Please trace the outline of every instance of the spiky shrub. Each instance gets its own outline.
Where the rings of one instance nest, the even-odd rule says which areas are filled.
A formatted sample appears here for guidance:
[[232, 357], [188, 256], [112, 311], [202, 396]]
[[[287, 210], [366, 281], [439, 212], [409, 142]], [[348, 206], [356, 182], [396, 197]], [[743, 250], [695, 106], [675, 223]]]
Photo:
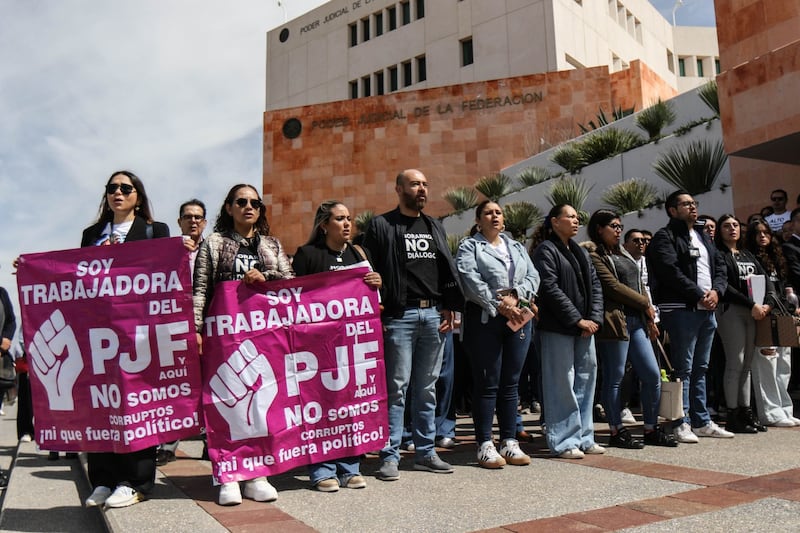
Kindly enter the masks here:
[[524, 187], [532, 186], [547, 180], [552, 176], [547, 169], [540, 167], [529, 167], [520, 172], [517, 178]]
[[365, 210], [358, 214], [355, 218], [355, 224], [357, 231], [361, 234], [365, 233], [370, 222], [374, 216], [374, 212], [370, 210]]
[[577, 148], [581, 155], [584, 162], [587, 165], [613, 157], [619, 154], [641, 145], [643, 141], [639, 135], [630, 131], [610, 127], [593, 133], [577, 144]]
[[520, 242], [524, 242], [530, 229], [541, 221], [543, 215], [540, 209], [535, 205], [525, 201], [511, 203], [504, 206], [503, 210], [505, 226], [506, 231], [510, 233], [514, 239]]
[[477, 192], [471, 187], [457, 187], [446, 190], [443, 195], [444, 199], [451, 205], [456, 212], [462, 212], [478, 204]]
[[656, 200], [658, 196], [658, 191], [655, 186], [640, 178], [634, 178], [613, 185], [608, 188], [602, 196], [602, 201], [606, 204], [614, 208], [618, 212], [623, 214], [643, 209], [653, 204]]
[[579, 143], [570, 143], [562, 146], [557, 149], [551, 158], [552, 161], [562, 167], [568, 172], [572, 174], [577, 172], [586, 165], [582, 154], [576, 145]]
[[715, 113], [715, 116], [720, 117], [720, 112], [717, 83], [713, 80], [712, 80], [697, 89], [698, 95], [703, 102]]
[[496, 201], [507, 194], [511, 192], [512, 180], [509, 176], [501, 173], [498, 173], [493, 175], [481, 177], [475, 185], [475, 189], [487, 198], [493, 201]]
[[654, 140], [661, 136], [661, 133], [664, 128], [674, 123], [676, 119], [676, 115], [672, 102], [663, 102], [660, 98], [654, 104], [639, 113], [636, 118], [636, 123], [638, 127], [645, 131], [648, 135], [650, 140]]
[[621, 119], [634, 113], [635, 106], [627, 109], [624, 109], [620, 106], [612, 110], [612, 120], [608, 119], [601, 106], [597, 115], [597, 124], [593, 120], [588, 122], [588, 127], [580, 123], [578, 125], [580, 129], [584, 134], [596, 129], [598, 129], [613, 122]]
[[663, 179], [679, 189], [683, 189], [693, 195], [710, 191], [728, 159], [721, 142], [712, 143], [708, 141], [694, 141], [688, 144], [676, 147], [660, 157], [653, 165], [654, 171]]
[[447, 234], [447, 244], [450, 251], [454, 258], [457, 253], [458, 249], [461, 242], [465, 237], [465, 235]]
[[552, 206], [560, 204], [568, 204], [580, 212], [583, 205], [590, 191], [593, 189], [594, 185], [588, 186], [584, 180], [573, 177], [563, 177], [555, 181], [549, 192], [545, 196]]

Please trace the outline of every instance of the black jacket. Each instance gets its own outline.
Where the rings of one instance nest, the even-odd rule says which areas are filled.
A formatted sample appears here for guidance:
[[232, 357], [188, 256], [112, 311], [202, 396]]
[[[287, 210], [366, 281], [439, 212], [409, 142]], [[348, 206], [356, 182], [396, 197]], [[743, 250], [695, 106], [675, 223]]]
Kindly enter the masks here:
[[[81, 247], [90, 246], [94, 245], [100, 238], [103, 230], [108, 222], [102, 221], [94, 224], [83, 231], [81, 243]], [[147, 239], [147, 228], [148, 224], [144, 218], [137, 215], [126, 237], [126, 242]], [[152, 222], [152, 238], [156, 238], [169, 237], [169, 229], [166, 224], [159, 222]]]
[[[677, 219], [671, 219], [667, 226], [657, 231], [646, 251], [649, 270], [651, 293], [655, 302], [662, 311], [674, 309], [693, 310], [704, 295], [704, 291], [697, 285], [697, 259], [690, 256], [690, 242], [689, 229], [685, 222]], [[727, 287], [727, 278], [724, 260], [707, 235], [703, 231], [698, 231], [704, 245], [708, 251], [712, 284], [711, 288], [717, 291], [720, 301], [724, 295]]]
[[[539, 245], [533, 252], [533, 262], [541, 277], [537, 300], [539, 311], [537, 329], [575, 336], [580, 336], [582, 331], [576, 324], [582, 319], [591, 320], [599, 325], [603, 325], [603, 303], [602, 288], [594, 267], [586, 250], [570, 239], [569, 249], [577, 262], [576, 266], [568, 259], [569, 253], [566, 247], [556, 235]], [[576, 271], [577, 265], [580, 277]]]
[[[400, 244], [407, 229], [404, 218], [399, 208], [375, 217], [371, 220], [364, 239], [363, 246], [370, 250], [374, 268], [382, 276], [384, 315], [391, 317], [401, 317], [406, 305], [406, 291], [407, 281], [405, 261], [401, 254]], [[439, 221], [423, 213], [421, 215], [430, 229], [438, 250], [439, 284], [442, 300], [442, 308], [456, 311], [462, 309], [464, 299], [459, 283], [458, 273], [448, 245], [445, 230]]]
[[795, 293], [800, 294], [800, 239], [797, 235], [793, 235], [788, 241], [782, 244], [782, 249], [787, 265], [787, 283], [793, 287]]
[[[731, 251], [722, 245], [718, 252], [723, 257], [725, 264], [728, 283], [724, 297], [720, 300], [723, 304], [723, 311], [726, 311], [730, 305], [737, 305], [742, 306], [749, 310], [756, 304], [750, 296], [746, 281], [741, 280], [738, 264]], [[739, 251], [740, 257], [745, 260], [752, 262], [755, 266], [755, 270], [754, 274], [765, 276], [766, 284], [766, 291], [765, 302], [758, 302], [774, 306], [776, 296], [774, 284], [764, 270], [761, 264], [752, 253], [745, 249]]]

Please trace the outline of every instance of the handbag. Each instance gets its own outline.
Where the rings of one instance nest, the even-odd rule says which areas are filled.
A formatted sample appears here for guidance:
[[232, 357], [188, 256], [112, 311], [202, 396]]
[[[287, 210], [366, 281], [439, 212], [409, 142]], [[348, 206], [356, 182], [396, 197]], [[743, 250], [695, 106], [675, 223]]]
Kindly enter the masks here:
[[[659, 410], [659, 416], [667, 420], [676, 420], [685, 417], [682, 398], [683, 398], [683, 389], [681, 379], [676, 379], [668, 381], [661, 381], [661, 390]], [[660, 354], [671, 376], [674, 370], [659, 339], [655, 339]]]
[[13, 358], [9, 352], [3, 352], [0, 358], [0, 391], [4, 391], [16, 387], [16, 373]]
[[798, 325], [797, 318], [790, 313], [783, 303], [779, 299], [775, 299], [776, 305], [771, 311], [769, 315], [763, 319], [756, 322], [756, 327], [755, 346], [763, 346], [800, 347], [800, 339], [798, 335]]

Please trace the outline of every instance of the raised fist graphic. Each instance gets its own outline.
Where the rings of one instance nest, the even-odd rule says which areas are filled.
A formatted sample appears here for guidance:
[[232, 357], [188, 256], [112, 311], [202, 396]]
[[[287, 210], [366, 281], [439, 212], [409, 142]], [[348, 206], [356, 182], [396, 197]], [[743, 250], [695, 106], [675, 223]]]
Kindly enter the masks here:
[[73, 388], [77, 379], [84, 367], [84, 362], [78, 344], [71, 326], [67, 325], [61, 310], [55, 310], [36, 332], [28, 348], [28, 352], [33, 363], [32, 367], [36, 372], [39, 379], [46, 388], [50, 409], [54, 411], [70, 411], [74, 410]]
[[232, 441], [236, 441], [256, 437], [268, 436], [267, 413], [269, 408], [277, 395], [277, 385], [273, 371], [266, 357], [259, 353], [252, 341], [248, 341], [242, 343], [226, 362], [222, 363], [210, 380], [210, 386], [215, 405], [220, 413], [228, 423]]

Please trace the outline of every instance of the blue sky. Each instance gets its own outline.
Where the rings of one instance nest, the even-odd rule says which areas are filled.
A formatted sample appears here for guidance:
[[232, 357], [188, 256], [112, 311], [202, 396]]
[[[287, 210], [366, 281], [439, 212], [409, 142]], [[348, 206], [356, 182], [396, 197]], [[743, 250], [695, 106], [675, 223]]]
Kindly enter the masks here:
[[[206, 201], [212, 214], [217, 210], [227, 189], [237, 182], [261, 183], [266, 31], [321, 4], [325, 0], [278, 0], [112, 0], [0, 0], [0, 211], [4, 230], [0, 234], [0, 283], [16, 298], [15, 278], [11, 274], [11, 260], [21, 253], [73, 248], [79, 245], [81, 230], [95, 220], [104, 182], [113, 170], [131, 169], [142, 178], [153, 203], [156, 219], [169, 223], [173, 232], [177, 232], [177, 208], [183, 200], [196, 196]], [[714, 25], [713, 0], [686, 0], [676, 13], [677, 24]], [[651, 0], [669, 21], [675, 0]], [[288, 221], [272, 221], [277, 228]]]

